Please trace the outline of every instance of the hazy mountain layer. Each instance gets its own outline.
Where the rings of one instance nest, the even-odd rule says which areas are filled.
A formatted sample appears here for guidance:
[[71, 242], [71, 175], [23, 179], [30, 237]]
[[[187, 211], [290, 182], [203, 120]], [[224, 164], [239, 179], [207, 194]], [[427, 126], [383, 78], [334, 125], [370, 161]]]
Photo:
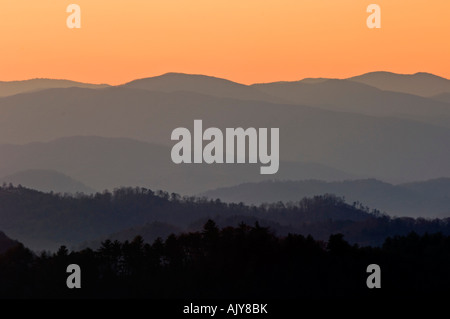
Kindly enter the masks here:
[[[318, 163], [354, 175], [365, 177], [373, 177], [391, 182], [402, 182], [450, 176], [450, 149], [447, 144], [450, 139], [450, 129], [413, 121], [388, 117], [379, 117], [332, 111], [297, 105], [287, 105], [264, 102], [219, 98], [187, 92], [168, 93], [124, 88], [110, 88], [98, 90], [72, 88], [68, 89], [54, 89], [0, 99], [0, 138], [5, 143], [22, 143], [36, 140], [45, 141], [60, 137], [78, 135], [93, 135], [109, 137], [128, 137], [152, 143], [162, 144], [170, 147], [175, 144], [170, 138], [172, 131], [178, 127], [188, 127], [192, 132], [194, 119], [202, 119], [204, 128], [217, 127], [221, 129], [241, 127], [278, 127], [280, 131], [280, 160], [287, 162]], [[45, 167], [59, 171], [98, 189], [99, 187], [74, 174], [51, 167]], [[171, 161], [169, 152], [164, 150], [160, 160]], [[125, 175], [129, 166], [121, 166]], [[123, 151], [120, 159], [127, 154]]]
[[386, 91], [361, 83], [348, 80], [324, 79], [314, 81], [306, 80], [294, 82], [280, 82], [252, 85], [256, 88], [268, 94], [282, 98], [292, 103], [297, 104], [320, 107], [334, 111], [339, 111], [386, 117], [394, 117], [450, 127], [450, 106], [447, 102], [404, 93]]
[[[29, 170], [55, 170], [94, 188], [98, 190], [111, 189], [122, 186], [138, 186], [156, 189], [165, 189], [183, 194], [193, 194], [213, 188], [224, 186], [229, 186], [248, 181], [259, 181], [267, 179], [267, 175], [261, 175], [259, 171], [259, 164], [205, 164], [177, 165], [172, 162], [170, 156], [170, 148], [166, 146], [122, 138], [80, 137], [58, 139], [47, 143], [34, 143], [23, 145], [0, 145], [0, 153], [2, 157], [0, 164], [0, 176], [23, 170], [29, 172], [18, 177], [0, 179], [0, 181], [11, 182], [38, 189], [60, 190], [69, 189], [90, 192], [80, 185], [73, 185], [73, 181], [69, 181], [65, 178], [42, 173], [38, 176], [23, 176], [30, 175]], [[296, 162], [282, 162], [279, 171], [276, 175], [285, 178], [319, 178], [327, 180], [339, 180], [353, 177], [343, 172], [320, 164]]]
[[448, 103], [450, 104], [450, 93], [441, 93], [443, 94], [439, 94], [432, 97], [434, 99], [438, 101], [439, 101], [443, 102]]

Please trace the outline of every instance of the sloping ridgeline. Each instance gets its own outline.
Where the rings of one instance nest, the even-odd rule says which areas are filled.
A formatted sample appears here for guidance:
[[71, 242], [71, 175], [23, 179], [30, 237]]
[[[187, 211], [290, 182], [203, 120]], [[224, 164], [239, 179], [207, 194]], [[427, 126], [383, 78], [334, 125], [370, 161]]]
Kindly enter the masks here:
[[252, 225], [258, 221], [261, 226], [268, 227], [279, 236], [284, 236], [289, 233], [310, 234], [316, 239], [325, 240], [332, 234], [342, 233], [349, 242], [364, 245], [380, 245], [387, 236], [407, 234], [413, 230], [420, 234], [440, 232], [450, 235], [450, 219], [392, 218], [360, 206], [346, 204], [342, 198], [331, 195], [316, 196], [287, 204], [281, 202], [256, 206], [248, 206], [241, 203], [224, 203], [219, 200], [210, 200], [194, 197], [181, 197], [177, 194], [138, 188], [120, 188], [113, 191], [86, 195], [82, 194], [74, 195], [45, 193], [25, 188], [6, 185], [0, 188], [0, 223], [2, 231], [34, 250], [53, 249], [61, 245], [71, 246], [100, 238], [108, 238], [109, 234], [116, 233], [134, 227], [138, 229], [148, 223], [152, 223], [156, 221], [177, 227], [182, 231], [199, 230], [207, 219], [214, 219], [220, 227], [236, 226], [243, 222]]

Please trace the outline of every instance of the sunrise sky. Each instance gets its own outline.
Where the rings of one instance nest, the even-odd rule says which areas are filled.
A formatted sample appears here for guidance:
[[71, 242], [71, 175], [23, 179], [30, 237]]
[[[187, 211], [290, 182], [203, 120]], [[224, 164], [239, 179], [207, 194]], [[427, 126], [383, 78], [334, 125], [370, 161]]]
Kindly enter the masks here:
[[[430, 72], [450, 79], [450, 0], [197, 0], [73, 0], [69, 1], [39, 0], [0, 0], [0, 80], [5, 81], [35, 78], [61, 78], [94, 83], [120, 84], [138, 78], [153, 76], [169, 72], [195, 73], [216, 76], [247, 84], [284, 80], [297, 80], [307, 77], [330, 77], [343, 78], [368, 72], [382, 70], [400, 73]], [[381, 29], [367, 29], [367, 6], [373, 2], [381, 6]], [[66, 7], [72, 3], [80, 5], [82, 29], [68, 29]]]

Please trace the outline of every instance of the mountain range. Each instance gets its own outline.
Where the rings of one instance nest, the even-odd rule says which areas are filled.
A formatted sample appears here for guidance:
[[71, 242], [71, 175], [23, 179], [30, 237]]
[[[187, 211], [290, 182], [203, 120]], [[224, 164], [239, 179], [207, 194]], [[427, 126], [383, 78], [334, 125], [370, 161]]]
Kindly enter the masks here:
[[[229, 187], [247, 182], [260, 182], [264, 180], [302, 180], [315, 179], [327, 182], [371, 178], [394, 184], [450, 177], [450, 123], [449, 80], [426, 73], [402, 75], [385, 72], [374, 72], [346, 79], [306, 79], [290, 82], [280, 82], [246, 85], [211, 76], [174, 73], [132, 81], [118, 86], [88, 84], [62, 80], [40, 79], [0, 83], [0, 182], [26, 185], [45, 191], [67, 192], [91, 192], [123, 186], [141, 186], [187, 194], [196, 194], [220, 187]], [[170, 150], [174, 143], [170, 138], [172, 131], [178, 127], [192, 128], [194, 119], [202, 119], [205, 128], [214, 126], [223, 130], [228, 127], [280, 127], [280, 171], [274, 176], [263, 176], [258, 173], [259, 165], [241, 164], [189, 164], [176, 165], [171, 162]]]

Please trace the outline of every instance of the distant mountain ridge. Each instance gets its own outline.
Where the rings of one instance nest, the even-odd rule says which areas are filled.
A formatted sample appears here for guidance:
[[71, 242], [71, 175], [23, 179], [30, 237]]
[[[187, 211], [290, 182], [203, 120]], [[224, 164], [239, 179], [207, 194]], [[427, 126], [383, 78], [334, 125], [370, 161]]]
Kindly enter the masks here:
[[450, 80], [425, 72], [420, 72], [413, 74], [398, 74], [390, 72], [372, 72], [349, 78], [349, 80], [366, 84], [380, 89], [417, 95], [425, 97], [429, 97], [446, 92], [450, 94]]
[[[228, 97], [242, 99], [252, 99], [286, 103], [284, 99], [266, 94], [256, 89], [259, 85], [272, 84], [286, 84], [290, 83], [319, 84], [329, 80], [336, 80], [336, 78], [306, 78], [295, 81], [282, 81], [261, 83], [259, 82], [248, 85], [213, 76], [173, 72], [169, 72], [160, 75], [137, 79], [115, 86], [167, 92], [186, 91], [200, 93], [221, 97]], [[450, 80], [430, 73], [420, 72], [413, 74], [402, 74], [384, 71], [375, 71], [343, 79], [374, 87], [383, 90], [411, 94], [425, 97], [429, 97], [450, 92]], [[71, 87], [90, 88], [103, 88], [112, 86], [108, 84], [92, 84], [63, 79], [36, 78], [27, 80], [11, 81], [0, 81], [0, 97], [50, 88], [67, 88]]]
[[373, 116], [402, 118], [429, 123], [435, 125], [442, 125], [450, 128], [450, 105], [444, 101], [414, 95], [407, 93], [388, 91], [382, 90], [366, 84], [349, 80], [327, 79], [317, 79], [321, 81], [304, 80], [292, 82], [278, 82], [252, 85], [256, 88], [266, 93], [286, 100], [290, 103], [318, 107], [329, 110], [334, 111], [348, 112]]
[[67, 88], [71, 87], [90, 88], [92, 89], [108, 87], [110, 85], [104, 84], [95, 84], [85, 83], [68, 80], [63, 80], [40, 78], [42, 79], [34, 79], [19, 81], [12, 81], [4, 82], [0, 81], [0, 97], [3, 97], [18, 94], [53, 88]]
[[337, 196], [344, 197], [349, 204], [357, 202], [363, 205], [383, 211], [392, 216], [450, 217], [450, 178], [442, 178], [434, 180], [394, 185], [373, 179], [353, 180], [330, 182], [315, 180], [293, 181], [268, 181], [256, 183], [245, 183], [237, 186], [217, 189], [198, 194], [212, 199], [219, 198], [224, 201], [228, 202], [252, 204], [258, 205], [264, 203], [298, 201], [300, 198], [326, 194], [333, 194]]
[[271, 102], [286, 102], [281, 98], [272, 96], [250, 86], [220, 78], [209, 76], [193, 74], [175, 73], [167, 73], [162, 75], [153, 77], [135, 80], [122, 85], [122, 87], [148, 90], [152, 91], [171, 92], [184, 91], [197, 93], [219, 97], [247, 100], [261, 100]]

